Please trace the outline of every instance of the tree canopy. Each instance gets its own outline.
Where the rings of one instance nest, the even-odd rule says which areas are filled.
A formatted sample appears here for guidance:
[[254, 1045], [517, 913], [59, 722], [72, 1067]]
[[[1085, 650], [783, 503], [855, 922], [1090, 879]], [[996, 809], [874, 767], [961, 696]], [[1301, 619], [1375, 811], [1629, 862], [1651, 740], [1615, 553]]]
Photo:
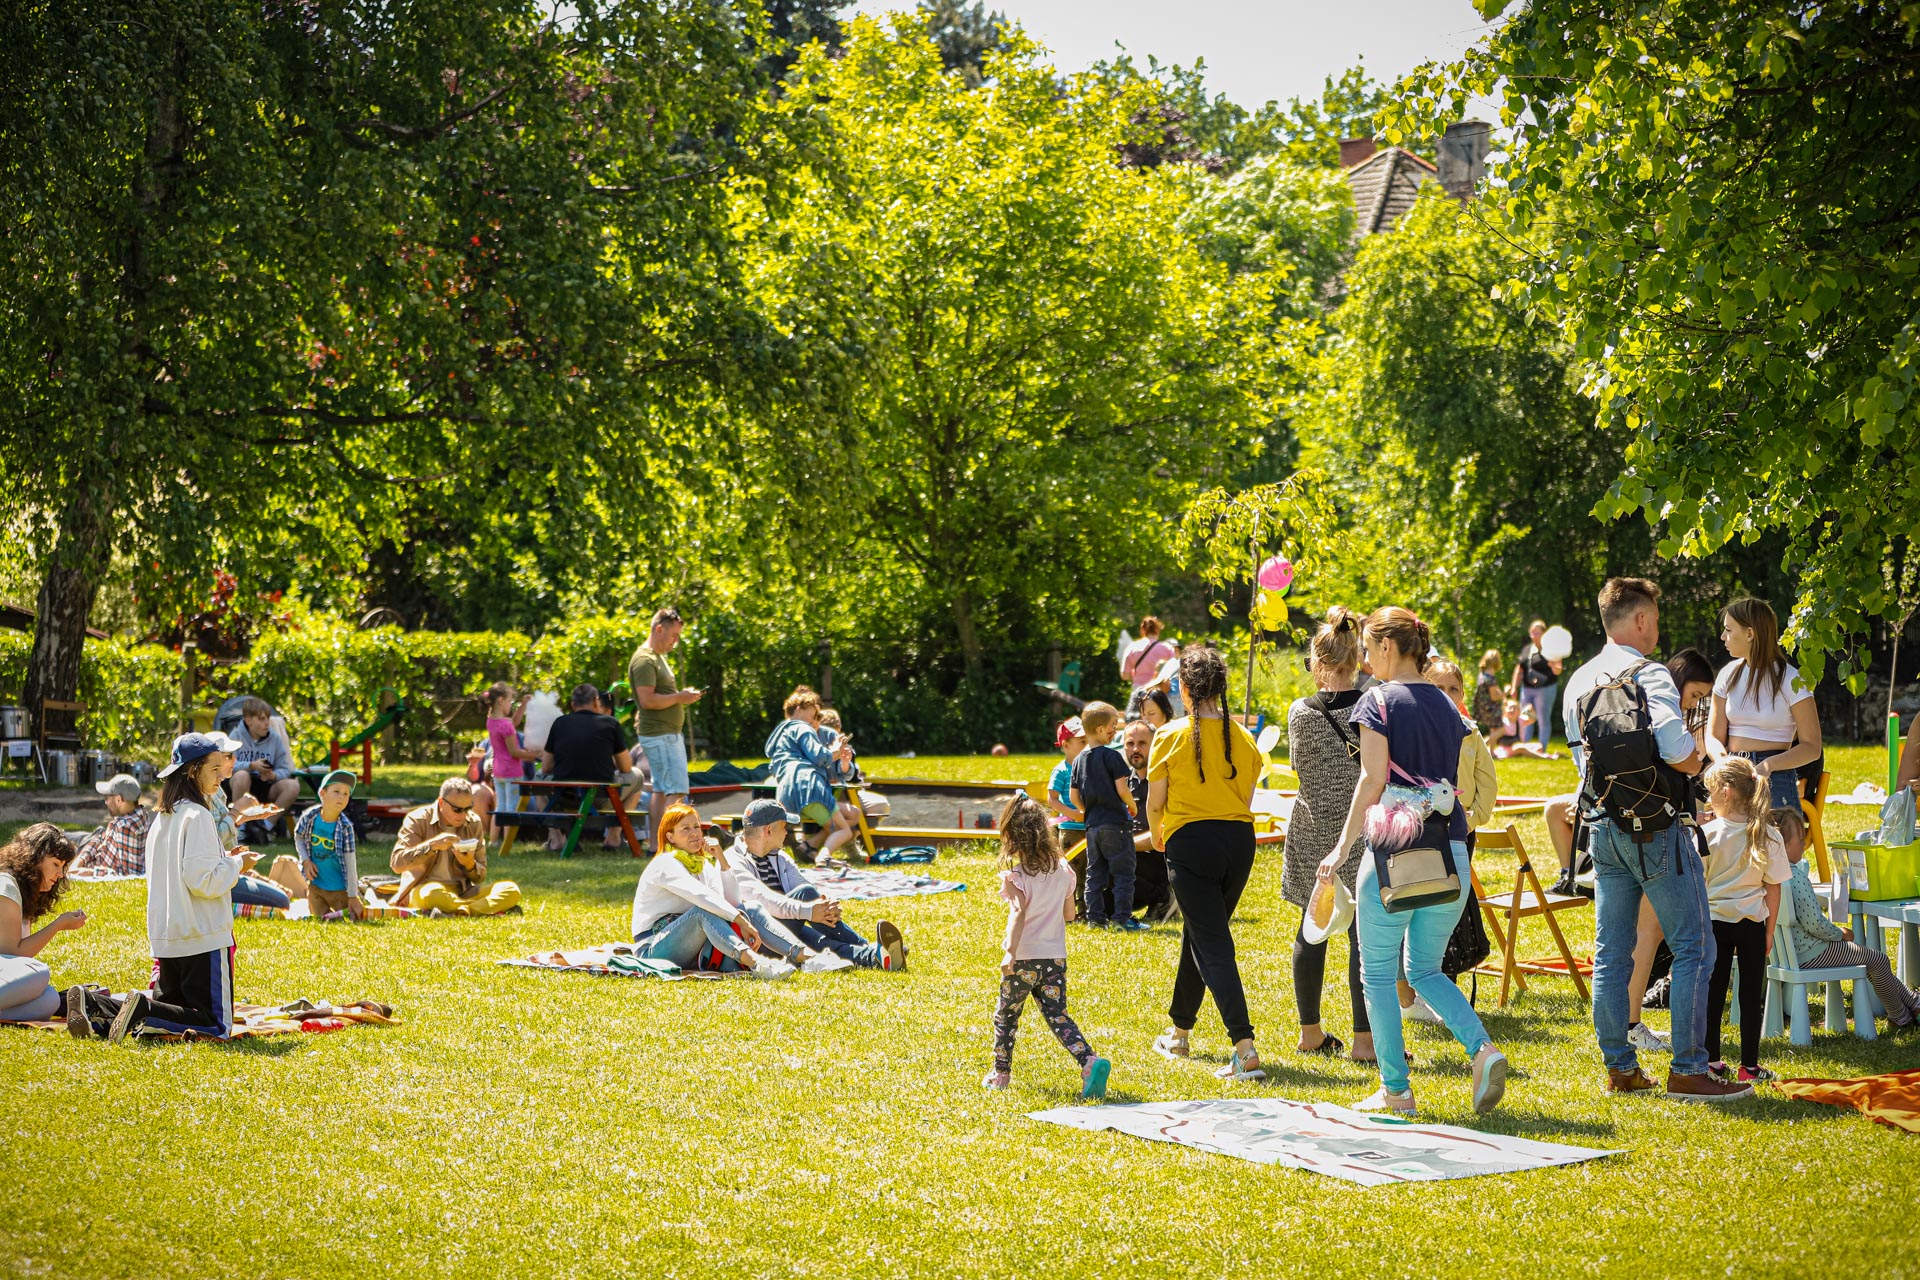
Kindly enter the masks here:
[[874, 580], [909, 583], [910, 598], [942, 607], [967, 670], [978, 672], [985, 654], [1021, 634], [1063, 638], [1096, 625], [1166, 559], [1170, 524], [1198, 476], [1232, 464], [1244, 431], [1266, 419], [1281, 347], [1267, 274], [1229, 271], [1182, 228], [1190, 196], [1179, 173], [1116, 163], [1153, 99], [1144, 88], [1081, 75], [1063, 91], [1024, 36], [985, 62], [993, 92], [971, 91], [917, 26], [851, 22], [841, 57], [809, 52], [798, 69], [812, 93], [788, 95], [781, 111], [819, 119], [834, 140], [832, 167], [808, 165], [789, 175], [794, 195], [755, 230], [757, 285], [771, 315], [833, 319], [850, 334], [846, 377], [831, 412], [781, 415], [767, 449], [794, 489], [844, 517], [845, 536], [818, 548], [866, 564]]
[[1779, 533], [1798, 588], [1789, 631], [1814, 676], [1833, 652], [1857, 690], [1864, 676], [1853, 646], [1872, 618], [1899, 614], [1897, 581], [1920, 536], [1920, 241], [1920, 194], [1911, 159], [1920, 145], [1920, 13], [1910, 4], [1800, 5], [1684, 0], [1630, 7], [1533, 0], [1456, 65], [1426, 68], [1389, 114], [1389, 135], [1429, 129], [1458, 111], [1468, 93], [1498, 97], [1509, 138], [1495, 189], [1527, 253], [1516, 261], [1505, 295], [1561, 326], [1606, 430], [1624, 435], [1621, 472], [1593, 510], [1602, 519], [1639, 512], [1657, 531], [1662, 554], [1693, 557]]

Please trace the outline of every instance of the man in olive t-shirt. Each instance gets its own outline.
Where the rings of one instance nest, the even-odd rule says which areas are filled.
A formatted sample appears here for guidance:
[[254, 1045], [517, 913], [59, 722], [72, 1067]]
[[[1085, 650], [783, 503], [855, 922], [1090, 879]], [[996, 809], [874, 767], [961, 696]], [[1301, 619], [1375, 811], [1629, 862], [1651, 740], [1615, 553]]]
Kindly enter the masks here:
[[648, 839], [655, 837], [660, 819], [668, 805], [686, 800], [689, 791], [687, 751], [683, 735], [684, 707], [701, 699], [700, 689], [680, 689], [667, 657], [680, 638], [685, 625], [675, 609], [665, 606], [654, 614], [648, 639], [635, 652], [629, 664], [629, 683], [637, 704], [635, 724], [638, 744], [648, 760], [652, 776]]

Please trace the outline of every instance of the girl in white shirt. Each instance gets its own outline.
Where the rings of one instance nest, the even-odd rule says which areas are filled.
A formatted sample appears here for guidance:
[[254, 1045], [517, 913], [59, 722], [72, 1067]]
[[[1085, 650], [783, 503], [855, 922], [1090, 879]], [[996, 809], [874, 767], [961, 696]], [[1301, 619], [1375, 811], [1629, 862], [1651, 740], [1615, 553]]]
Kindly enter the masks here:
[[1075, 874], [1063, 857], [1045, 811], [1027, 795], [1015, 795], [1000, 814], [1000, 896], [1009, 903], [998, 1003], [994, 1016], [994, 1067], [981, 1082], [990, 1090], [1007, 1089], [1019, 1016], [1031, 995], [1055, 1036], [1081, 1066], [1084, 1097], [1104, 1097], [1111, 1063], [1095, 1054], [1066, 1010], [1066, 922], [1074, 917]]
[[1745, 597], [1730, 604], [1723, 615], [1721, 639], [1734, 661], [1722, 669], [1715, 681], [1708, 730], [1710, 756], [1741, 755], [1755, 764], [1758, 777], [1767, 784], [1773, 807], [1799, 807], [1798, 769], [1815, 763], [1823, 753], [1821, 731], [1812, 693], [1778, 647], [1778, 619], [1766, 601]]
[[[1715, 961], [1709, 985], [1706, 1038], [1710, 1072], [1746, 1083], [1771, 1080], [1776, 1077], [1757, 1063], [1764, 1013], [1765, 969], [1783, 885], [1791, 875], [1783, 838], [1769, 823], [1769, 795], [1753, 763], [1741, 756], [1726, 756], [1715, 763], [1704, 776], [1709, 802], [1715, 817], [1701, 828], [1710, 852], [1705, 864], [1705, 879], [1716, 946]], [[1736, 1074], [1721, 1059], [1721, 1026], [1732, 966], [1737, 957], [1740, 965], [1741, 1062]]]

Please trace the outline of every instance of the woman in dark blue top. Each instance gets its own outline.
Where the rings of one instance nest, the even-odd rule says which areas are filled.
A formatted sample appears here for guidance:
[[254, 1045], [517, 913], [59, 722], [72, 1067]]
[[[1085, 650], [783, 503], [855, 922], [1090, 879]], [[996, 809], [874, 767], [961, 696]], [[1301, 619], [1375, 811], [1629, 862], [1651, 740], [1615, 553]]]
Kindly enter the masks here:
[[[1415, 1110], [1401, 1028], [1397, 981], [1403, 950], [1407, 979], [1472, 1057], [1474, 1110], [1489, 1112], [1502, 1096], [1508, 1065], [1465, 996], [1440, 970], [1445, 948], [1463, 909], [1473, 909], [1466, 840], [1468, 828], [1464, 809], [1455, 802], [1448, 816], [1433, 815], [1420, 844], [1444, 839], [1450, 844], [1462, 891], [1455, 900], [1389, 913], [1381, 896], [1378, 859], [1371, 847], [1362, 859], [1355, 895], [1363, 983], [1383, 1087], [1355, 1108], [1413, 1115]], [[1319, 879], [1330, 882], [1351, 843], [1365, 834], [1367, 809], [1380, 801], [1388, 785], [1408, 786], [1409, 779], [1455, 785], [1465, 724], [1450, 698], [1424, 678], [1431, 644], [1429, 628], [1407, 609], [1390, 606], [1376, 610], [1364, 623], [1361, 636], [1370, 668], [1381, 683], [1367, 689], [1349, 715], [1361, 738], [1361, 776], [1341, 834], [1316, 872]]]

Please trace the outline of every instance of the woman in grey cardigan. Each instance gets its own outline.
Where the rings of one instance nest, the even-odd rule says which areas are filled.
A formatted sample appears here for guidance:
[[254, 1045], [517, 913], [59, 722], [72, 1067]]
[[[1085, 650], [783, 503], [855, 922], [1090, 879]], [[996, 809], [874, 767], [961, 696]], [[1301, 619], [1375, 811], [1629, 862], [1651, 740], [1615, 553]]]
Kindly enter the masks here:
[[[1348, 723], [1348, 713], [1360, 695], [1354, 684], [1361, 657], [1359, 621], [1343, 606], [1334, 606], [1312, 639], [1308, 667], [1319, 692], [1291, 703], [1288, 715], [1290, 762], [1299, 779], [1298, 797], [1288, 822], [1283, 859], [1283, 897], [1304, 910], [1314, 887], [1317, 865], [1327, 856], [1343, 825], [1359, 779], [1358, 730]], [[1326, 942], [1310, 943], [1297, 928], [1293, 949], [1293, 980], [1301, 1027], [1299, 1051], [1337, 1057], [1347, 1046], [1320, 1026], [1320, 1005], [1325, 976]], [[1356, 1062], [1374, 1062], [1372, 1039], [1361, 982], [1356, 931], [1348, 926], [1348, 975], [1354, 1042], [1351, 1055]], [[1338, 871], [1349, 892], [1353, 890], [1364, 842], [1356, 840]]]

